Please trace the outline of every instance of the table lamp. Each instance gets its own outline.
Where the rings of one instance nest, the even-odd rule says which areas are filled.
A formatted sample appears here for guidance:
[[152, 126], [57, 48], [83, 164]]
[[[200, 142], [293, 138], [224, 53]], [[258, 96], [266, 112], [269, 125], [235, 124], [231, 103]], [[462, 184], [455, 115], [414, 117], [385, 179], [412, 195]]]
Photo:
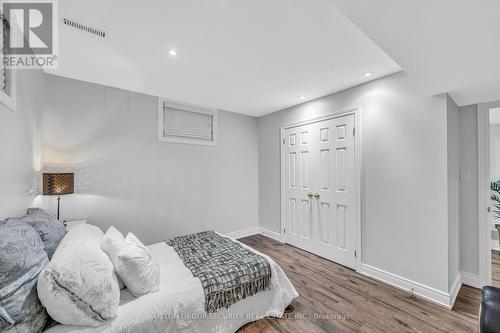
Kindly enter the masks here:
[[57, 208], [57, 218], [59, 221], [60, 215], [60, 203], [61, 195], [71, 194], [74, 193], [74, 173], [43, 173], [43, 195], [48, 195], [52, 196], [57, 195], [57, 199], [58, 203]]

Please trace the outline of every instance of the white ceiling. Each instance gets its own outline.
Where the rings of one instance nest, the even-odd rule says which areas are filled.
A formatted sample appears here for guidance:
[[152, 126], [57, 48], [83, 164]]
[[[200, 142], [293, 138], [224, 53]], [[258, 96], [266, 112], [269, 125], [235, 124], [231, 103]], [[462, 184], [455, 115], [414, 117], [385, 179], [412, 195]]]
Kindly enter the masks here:
[[[60, 17], [67, 17], [102, 28], [108, 32], [108, 38], [102, 39], [60, 24], [60, 69], [50, 72], [54, 74], [206, 106], [252, 115], [262, 115], [398, 71], [400, 67], [354, 25], [328, 0], [209, 0], [162, 0], [146, 1], [116, 0], [60, 0]], [[174, 47], [179, 54], [175, 57], [169, 56], [168, 51]], [[361, 75], [367, 71], [374, 71], [374, 75], [368, 79]], [[305, 95], [304, 101], [298, 98]]]
[[414, 1], [390, 0], [331, 0], [343, 13], [357, 25], [404, 69], [409, 75], [423, 86], [432, 94], [448, 92], [459, 105], [465, 105], [496, 100], [500, 100], [500, 20], [498, 16], [500, 12], [500, 0], [418, 0]]

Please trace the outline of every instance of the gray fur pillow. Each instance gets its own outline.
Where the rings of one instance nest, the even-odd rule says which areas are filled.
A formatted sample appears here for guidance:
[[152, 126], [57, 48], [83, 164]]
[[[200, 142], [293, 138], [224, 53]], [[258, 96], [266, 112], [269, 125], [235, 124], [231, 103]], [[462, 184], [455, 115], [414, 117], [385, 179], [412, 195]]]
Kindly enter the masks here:
[[49, 262], [41, 239], [37, 232], [29, 225], [17, 219], [11, 219], [0, 222], [0, 332], [42, 332], [48, 318], [46, 312], [38, 299], [36, 287], [37, 279], [40, 272]]
[[92, 326], [103, 326], [116, 317], [120, 299], [120, 292], [117, 279], [113, 265], [108, 257], [100, 248], [103, 236], [103, 232], [97, 227], [89, 224], [80, 224], [70, 230], [56, 251], [51, 261], [40, 274], [37, 287], [39, 299], [51, 317], [58, 322], [65, 325]]
[[66, 234], [66, 230], [64, 226], [60, 221], [53, 217], [43, 210], [39, 208], [30, 208], [27, 215], [21, 218], [22, 221], [27, 223], [33, 227], [37, 231], [41, 238], [50, 261], [57, 247], [65, 235]]

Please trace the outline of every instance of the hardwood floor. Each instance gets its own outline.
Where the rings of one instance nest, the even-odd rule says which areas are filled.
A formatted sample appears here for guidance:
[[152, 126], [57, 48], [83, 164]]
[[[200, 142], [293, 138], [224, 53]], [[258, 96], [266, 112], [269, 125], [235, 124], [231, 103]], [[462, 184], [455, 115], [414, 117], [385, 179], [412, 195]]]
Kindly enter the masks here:
[[260, 235], [239, 239], [244, 243], [273, 258], [284, 270], [296, 288], [300, 295], [287, 310], [285, 319], [266, 318], [242, 327], [238, 333], [250, 333], [265, 332], [276, 333], [367, 332], [425, 332], [476, 332], [478, 325], [477, 317], [480, 300], [480, 290], [466, 286], [462, 287], [453, 310], [451, 311], [423, 299], [412, 296], [408, 293], [359, 274], [354, 271], [289, 245], [285, 245]]
[[500, 252], [495, 250], [492, 250], [492, 255], [491, 259], [492, 263], [492, 285], [496, 287], [500, 287]]

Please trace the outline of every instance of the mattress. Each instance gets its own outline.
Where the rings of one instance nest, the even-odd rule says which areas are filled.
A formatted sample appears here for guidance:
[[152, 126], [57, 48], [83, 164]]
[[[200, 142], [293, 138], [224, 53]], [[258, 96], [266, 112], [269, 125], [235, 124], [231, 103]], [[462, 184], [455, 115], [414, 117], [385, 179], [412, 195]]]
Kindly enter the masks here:
[[48, 329], [45, 333], [88, 333], [92, 332], [113, 333], [138, 332], [188, 332], [223, 333], [236, 332], [239, 328], [247, 323], [269, 316], [281, 317], [286, 307], [299, 295], [281, 268], [270, 258], [243, 244], [243, 246], [256, 253], [263, 256], [269, 261], [272, 271], [271, 288], [241, 301], [233, 305], [228, 309], [221, 310], [216, 313], [207, 314], [204, 310], [204, 293], [199, 279], [194, 277], [185, 266], [173, 248], [163, 242], [147, 246], [154, 260], [160, 264], [160, 291], [136, 298], [125, 289], [121, 291], [120, 305], [117, 316], [114, 320], [103, 326], [97, 327], [86, 327], [58, 325]]

